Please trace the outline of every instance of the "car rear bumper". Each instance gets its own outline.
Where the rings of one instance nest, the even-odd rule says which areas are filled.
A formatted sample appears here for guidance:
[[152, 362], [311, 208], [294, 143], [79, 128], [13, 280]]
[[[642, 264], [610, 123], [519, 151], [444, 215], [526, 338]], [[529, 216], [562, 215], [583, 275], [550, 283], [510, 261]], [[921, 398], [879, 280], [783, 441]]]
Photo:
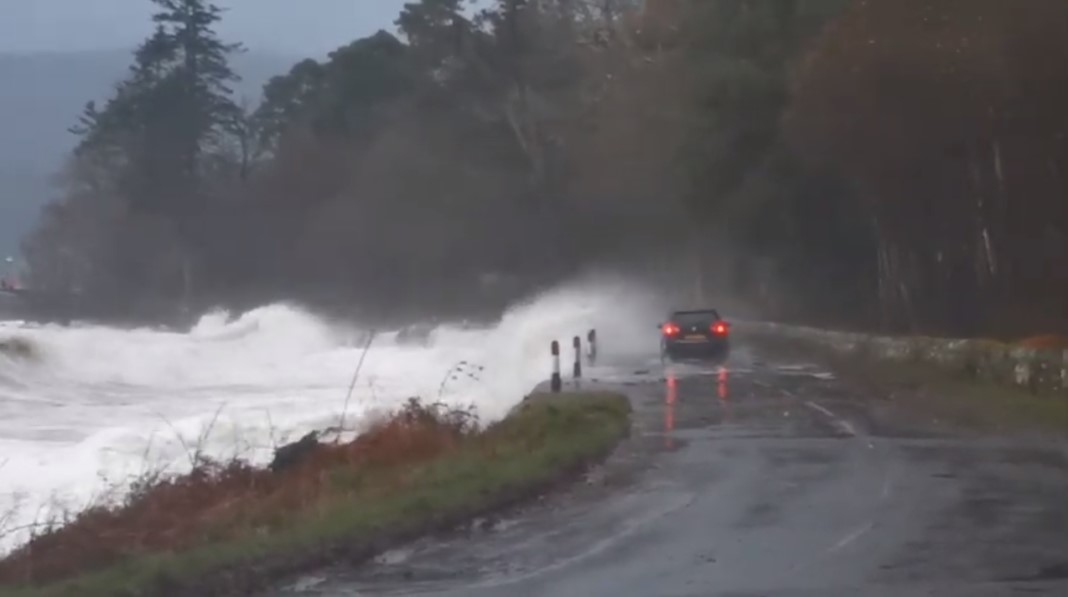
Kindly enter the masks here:
[[712, 340], [714, 341], [696, 343], [680, 342], [675, 342], [665, 343], [663, 351], [666, 356], [674, 359], [703, 358], [714, 358], [725, 357], [729, 352], [729, 342], [722, 340]]

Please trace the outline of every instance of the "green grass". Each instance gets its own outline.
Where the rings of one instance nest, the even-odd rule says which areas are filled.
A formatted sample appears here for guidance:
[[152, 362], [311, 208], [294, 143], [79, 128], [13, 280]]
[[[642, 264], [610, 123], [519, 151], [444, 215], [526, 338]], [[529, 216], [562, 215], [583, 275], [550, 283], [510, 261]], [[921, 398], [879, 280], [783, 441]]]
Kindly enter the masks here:
[[604, 457], [629, 430], [629, 404], [624, 396], [605, 394], [569, 394], [550, 400], [532, 400], [506, 419], [464, 441], [458, 448], [414, 466], [397, 465], [391, 470], [332, 470], [326, 497], [305, 510], [291, 512], [274, 523], [219, 542], [208, 542], [187, 550], [129, 557], [116, 565], [55, 584], [19, 588], [0, 585], [0, 594], [15, 597], [98, 597], [156, 595], [202, 595], [245, 594], [253, 588], [305, 568], [322, 565], [340, 557], [347, 560], [366, 558], [383, 545], [458, 524], [473, 516], [505, 506], [544, 489], [578, 471], [595, 459]]
[[902, 414], [927, 420], [937, 419], [940, 423], [982, 433], [1037, 433], [1059, 436], [1068, 435], [1068, 395], [1034, 395], [1024, 389], [971, 378], [964, 373], [924, 362], [885, 360], [870, 356], [839, 353], [813, 342], [754, 337], [746, 339], [768, 354], [815, 360], [828, 365], [842, 380], [865, 389], [865, 395], [889, 397]]
[[903, 390], [893, 394], [898, 402], [912, 410], [948, 423], [983, 432], [1023, 432], [1034, 431], [1057, 434], [1068, 434], [1068, 398], [1048, 395], [1036, 396], [1022, 389], [968, 378], [963, 372], [959, 373], [922, 363], [874, 361], [862, 358], [836, 357], [836, 369], [848, 378], [869, 383]]

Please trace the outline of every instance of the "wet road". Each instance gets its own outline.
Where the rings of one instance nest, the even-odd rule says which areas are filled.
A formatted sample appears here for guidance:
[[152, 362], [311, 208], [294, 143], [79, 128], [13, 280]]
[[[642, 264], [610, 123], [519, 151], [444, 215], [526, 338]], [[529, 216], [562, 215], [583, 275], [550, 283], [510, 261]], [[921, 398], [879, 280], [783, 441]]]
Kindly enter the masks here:
[[389, 553], [362, 568], [327, 570], [305, 577], [274, 595], [428, 595], [456, 597], [587, 596], [690, 596], [757, 597], [1068, 595], [1068, 450], [1062, 445], [998, 438], [977, 439], [935, 434], [904, 426], [819, 368], [787, 363], [764, 363], [743, 353], [719, 368], [632, 363], [593, 372], [600, 385], [625, 389], [635, 405], [635, 434], [605, 466], [591, 473], [585, 483], [499, 519], [481, 520], [449, 537], [429, 539]]

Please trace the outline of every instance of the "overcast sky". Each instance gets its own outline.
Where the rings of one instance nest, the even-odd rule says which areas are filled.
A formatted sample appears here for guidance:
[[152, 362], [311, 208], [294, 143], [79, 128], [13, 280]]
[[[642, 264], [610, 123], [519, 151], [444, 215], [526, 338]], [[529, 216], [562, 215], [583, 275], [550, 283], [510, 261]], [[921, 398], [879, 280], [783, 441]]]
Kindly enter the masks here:
[[[228, 40], [244, 42], [251, 50], [303, 56], [323, 55], [343, 44], [383, 28], [391, 30], [405, 0], [217, 0], [217, 4], [230, 10], [217, 30]], [[0, 52], [72, 51], [131, 47], [151, 32], [150, 16], [154, 7], [149, 0], [0, 0]]]

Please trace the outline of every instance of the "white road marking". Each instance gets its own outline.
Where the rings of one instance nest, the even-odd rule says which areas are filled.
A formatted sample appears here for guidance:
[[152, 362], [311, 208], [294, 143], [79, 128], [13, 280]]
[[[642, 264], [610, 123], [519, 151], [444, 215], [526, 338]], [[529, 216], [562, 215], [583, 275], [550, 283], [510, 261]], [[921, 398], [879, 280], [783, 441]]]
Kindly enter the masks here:
[[786, 574], [793, 574], [804, 569], [812, 567], [829, 558], [835, 553], [852, 544], [875, 528], [875, 522], [869, 521], [847, 534], [834, 544], [808, 561], [804, 561], [794, 565]]
[[809, 401], [805, 401], [805, 406], [822, 414], [829, 418], [834, 425], [849, 435], [854, 437], [858, 435], [857, 430], [847, 421], [839, 417], [833, 412], [819, 404]]
[[827, 550], [827, 553], [834, 553], [848, 546], [870, 531], [875, 527], [874, 522], [868, 522], [847, 535]]

